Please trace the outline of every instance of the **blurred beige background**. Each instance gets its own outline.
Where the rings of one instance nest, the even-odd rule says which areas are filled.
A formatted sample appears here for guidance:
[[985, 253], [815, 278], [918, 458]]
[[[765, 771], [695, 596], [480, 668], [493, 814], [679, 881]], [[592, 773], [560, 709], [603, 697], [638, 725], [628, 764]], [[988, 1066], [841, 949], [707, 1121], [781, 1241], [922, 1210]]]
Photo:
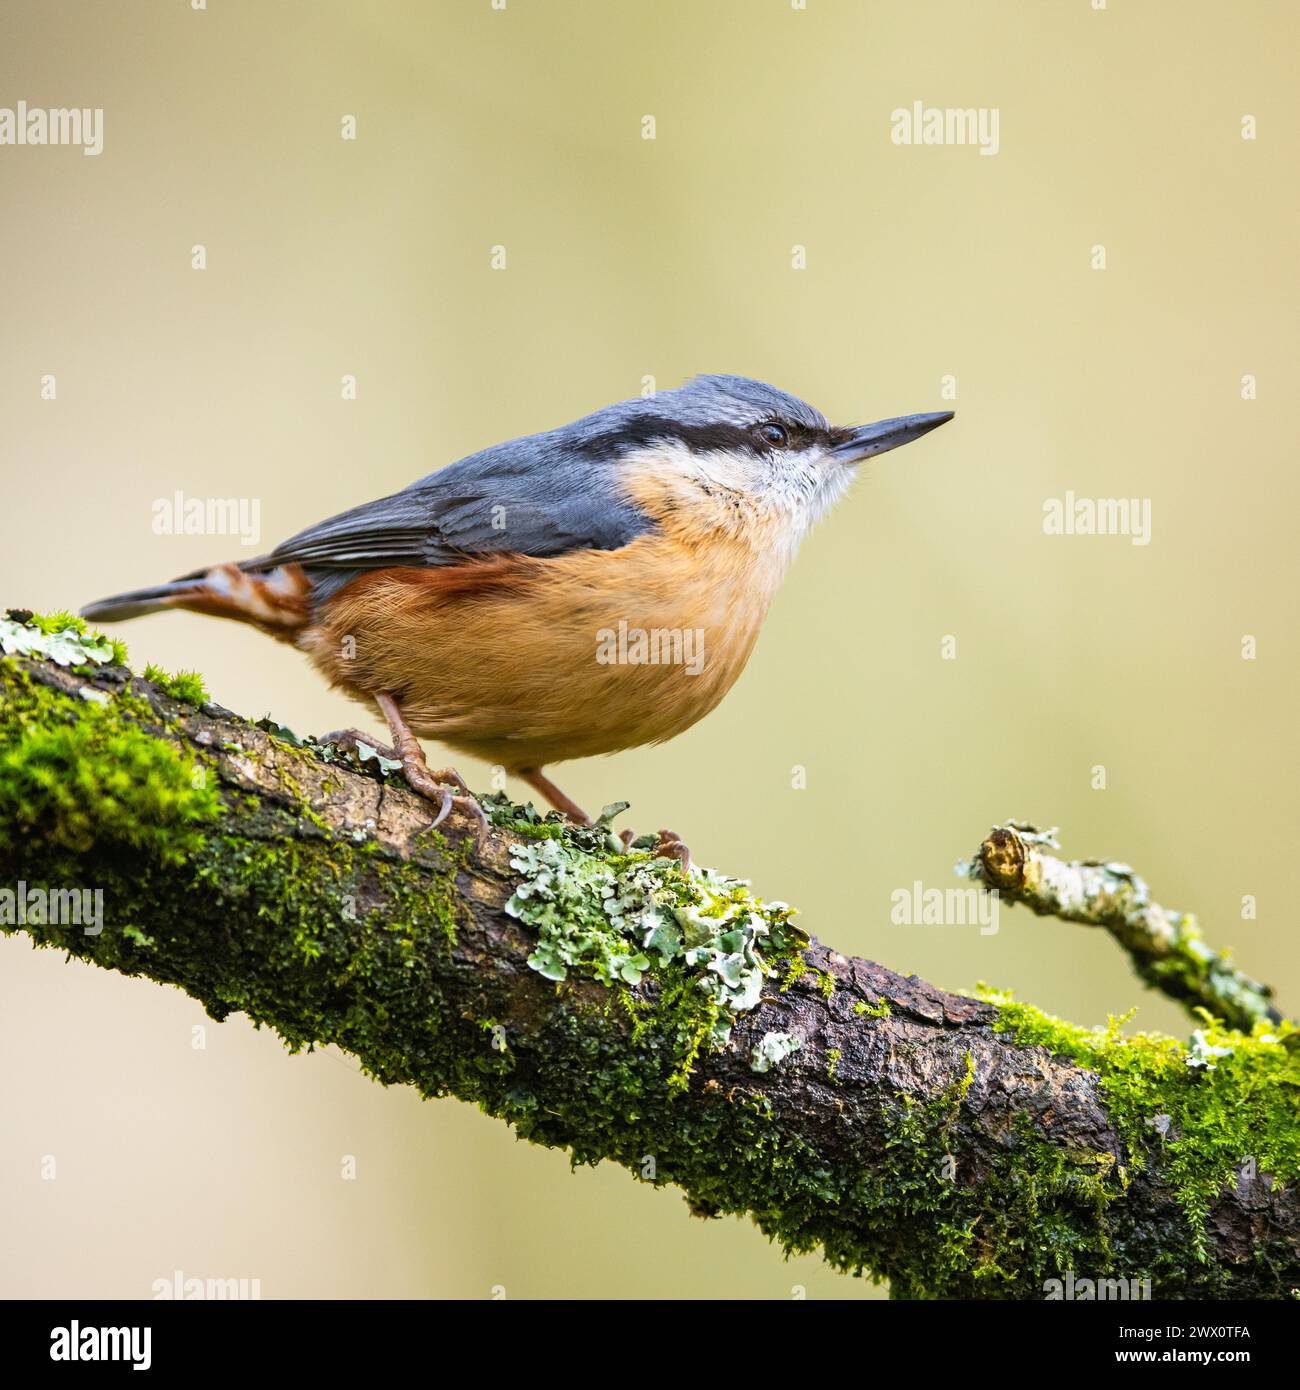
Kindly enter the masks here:
[[[804, 396], [843, 423], [944, 407], [943, 378], [955, 378], [957, 420], [930, 439], [877, 461], [801, 555], [745, 678], [716, 714], [669, 746], [564, 768], [563, 785], [584, 805], [628, 798], [636, 826], [674, 825], [701, 858], [802, 907], [805, 927], [842, 948], [959, 989], [986, 980], [1082, 1024], [1140, 1005], [1134, 1026], [1188, 1032], [1175, 1008], [1143, 992], [1107, 938], [1007, 911], [998, 932], [889, 924], [894, 888], [950, 885], [951, 865], [1007, 814], [1063, 825], [1067, 851], [1126, 859], [1295, 1008], [1300, 995], [1294, 919], [1296, 614], [1296, 13], [1281, 5], [1169, 0], [1053, 3], [790, 0], [453, 3], [67, 3], [7, 0], [0, 21], [0, 105], [103, 106], [104, 151], [0, 147], [0, 453], [4, 519], [0, 602], [53, 610], [247, 552], [223, 538], [155, 536], [151, 504], [174, 493], [259, 499], [263, 545], [481, 447], [705, 370], [754, 374]], [[190, 1046], [202, 1010], [180, 994], [0, 941], [1, 1294], [143, 1296], [170, 1274], [260, 1278], [263, 1296], [611, 1296], [874, 1297], [881, 1291], [779, 1252], [744, 1221], [692, 1221], [680, 1197], [527, 1145], [470, 1107], [381, 1090], [335, 1052], [295, 1058], [237, 1018]], [[122, 628], [136, 663], [202, 669], [221, 703], [307, 731], [378, 722], [328, 693], [302, 660], [246, 629], [168, 614]], [[917, 102], [998, 109], [1000, 150], [892, 145], [890, 111]], [[1043, 502], [1074, 494], [1151, 499], [1153, 541], [1043, 534]]]

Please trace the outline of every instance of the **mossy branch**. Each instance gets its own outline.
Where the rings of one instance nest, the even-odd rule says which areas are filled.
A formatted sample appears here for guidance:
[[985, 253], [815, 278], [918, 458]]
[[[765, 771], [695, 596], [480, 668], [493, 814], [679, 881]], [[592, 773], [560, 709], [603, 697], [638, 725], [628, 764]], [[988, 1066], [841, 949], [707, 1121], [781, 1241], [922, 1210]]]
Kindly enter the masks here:
[[[455, 820], [430, 833], [431, 810], [372, 758], [360, 764], [209, 704], [192, 676], [164, 687], [129, 674], [120, 651], [69, 623], [15, 616], [0, 631], [0, 927], [110, 969], [183, 988], [219, 1020], [238, 1010], [275, 1029], [292, 1049], [333, 1044], [354, 1054], [374, 1078], [476, 1103], [532, 1141], [568, 1149], [575, 1162], [617, 1161], [643, 1181], [680, 1186], [699, 1214], [746, 1213], [789, 1251], [819, 1250], [836, 1267], [890, 1279], [895, 1296], [1053, 1297], [1061, 1280], [1149, 1280], [1154, 1297], [1284, 1297], [1300, 1287], [1300, 1061], [1294, 1029], [1258, 1024], [1249, 1037], [1208, 1021], [1191, 1049], [1169, 1039], [1076, 1029], [1002, 997], [964, 998], [806, 940], [782, 904], [760, 903], [739, 883], [626, 852], [604, 827], [579, 831], [496, 799], [486, 844]], [[67, 919], [74, 889], [102, 892], [100, 925]]]
[[1278, 1025], [1283, 1018], [1271, 1003], [1272, 990], [1236, 969], [1226, 955], [1213, 951], [1204, 941], [1195, 917], [1160, 906], [1152, 897], [1145, 881], [1126, 864], [1096, 861], [1066, 861], [1046, 851], [1058, 848], [1052, 832], [1019, 822], [1010, 822], [991, 831], [968, 868], [970, 877], [997, 891], [1004, 900], [1028, 906], [1034, 913], [1107, 930], [1128, 954], [1140, 979], [1182, 1004], [1199, 1021], [1201, 1009], [1248, 1033], [1257, 1022]]

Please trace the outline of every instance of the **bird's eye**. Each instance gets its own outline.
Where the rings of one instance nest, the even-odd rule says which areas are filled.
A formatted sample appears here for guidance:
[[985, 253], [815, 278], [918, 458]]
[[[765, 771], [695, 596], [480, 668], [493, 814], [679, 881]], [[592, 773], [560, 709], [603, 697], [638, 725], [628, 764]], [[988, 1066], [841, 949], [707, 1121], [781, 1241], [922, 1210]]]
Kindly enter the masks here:
[[765, 444], [775, 448], [782, 448], [787, 445], [789, 436], [785, 428], [776, 422], [765, 422], [757, 427], [757, 435]]

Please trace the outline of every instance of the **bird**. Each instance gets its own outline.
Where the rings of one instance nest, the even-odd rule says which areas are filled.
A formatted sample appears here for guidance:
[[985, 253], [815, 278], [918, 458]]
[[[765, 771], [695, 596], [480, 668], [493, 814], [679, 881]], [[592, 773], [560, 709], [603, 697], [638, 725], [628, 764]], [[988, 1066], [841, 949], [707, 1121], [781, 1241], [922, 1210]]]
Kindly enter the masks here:
[[[545, 774], [553, 763], [664, 742], [715, 709], [743, 671], [775, 594], [806, 534], [846, 493], [859, 463], [922, 437], [953, 417], [952, 410], [902, 416], [862, 426], [836, 426], [799, 398], [747, 376], [706, 373], [678, 387], [611, 404], [569, 424], [486, 448], [394, 492], [316, 523], [256, 558], [218, 564], [165, 583], [98, 600], [80, 610], [87, 620], [112, 623], [171, 608], [241, 621], [302, 651], [332, 686], [383, 714], [407, 784], [438, 805], [437, 825], [455, 808], [486, 829], [483, 810], [455, 769], [431, 770], [418, 739], [429, 738], [508, 770], [578, 825], [593, 819]], [[658, 847], [689, 866], [689, 851], [676, 833], [664, 830]], [[366, 736], [346, 729], [336, 739], [355, 748]]]

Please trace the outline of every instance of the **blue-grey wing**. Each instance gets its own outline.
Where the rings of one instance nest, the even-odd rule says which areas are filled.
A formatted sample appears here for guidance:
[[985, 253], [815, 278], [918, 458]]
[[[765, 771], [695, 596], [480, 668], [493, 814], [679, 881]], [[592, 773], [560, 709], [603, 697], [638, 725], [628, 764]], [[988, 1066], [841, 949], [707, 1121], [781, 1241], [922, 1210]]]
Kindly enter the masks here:
[[336, 581], [331, 575], [312, 576], [327, 590], [340, 586], [356, 569], [457, 564], [474, 557], [503, 553], [553, 557], [576, 549], [617, 549], [651, 528], [654, 523], [621, 493], [616, 463], [572, 455], [557, 439], [544, 435], [513, 441], [466, 458], [392, 495], [359, 506], [325, 520], [288, 539], [255, 565], [297, 563], [312, 570], [343, 571]]

